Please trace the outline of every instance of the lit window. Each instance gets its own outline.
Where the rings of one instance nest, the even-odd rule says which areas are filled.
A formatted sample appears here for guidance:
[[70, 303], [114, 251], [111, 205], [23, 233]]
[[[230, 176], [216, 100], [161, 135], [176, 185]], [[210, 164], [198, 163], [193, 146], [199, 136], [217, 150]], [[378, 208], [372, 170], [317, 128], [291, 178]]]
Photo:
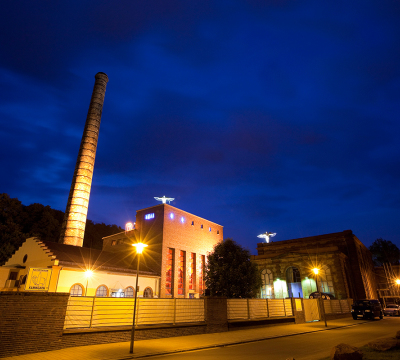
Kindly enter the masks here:
[[102, 285], [98, 287], [96, 291], [96, 295], [94, 296], [99, 297], [107, 297], [107, 287], [103, 285]]
[[127, 287], [125, 290], [125, 297], [129, 297], [130, 298], [134, 297], [134, 291], [133, 287]]
[[111, 245], [113, 246], [117, 244], [116, 240], [112, 240]]
[[75, 284], [71, 287], [70, 291], [70, 295], [73, 296], [82, 296], [83, 292], [83, 290], [82, 286], [78, 284]]
[[180, 221], [182, 222], [180, 223], [184, 223], [185, 221], [184, 217], [181, 217]]
[[174, 214], [172, 213], [170, 213], [170, 219], [174, 219]]
[[153, 296], [153, 292], [151, 288], [149, 287], [148, 287], [144, 290], [143, 295], [143, 297], [146, 298], [152, 298]]
[[204, 287], [204, 282], [205, 264], [205, 255], [200, 255], [199, 260], [199, 294], [202, 295], [203, 295]]
[[209, 232], [211, 232], [211, 227], [209, 227]]
[[172, 295], [172, 290], [173, 270], [173, 249], [169, 248], [168, 247], [167, 257], [166, 276], [165, 289], [166, 295]]
[[195, 266], [196, 260], [195, 253], [191, 253], [190, 263], [189, 274], [189, 290], [195, 290]]
[[185, 262], [186, 252], [184, 251], [179, 251], [179, 259], [178, 278], [178, 295], [184, 295], [185, 293], [185, 276], [184, 276], [186, 273]]

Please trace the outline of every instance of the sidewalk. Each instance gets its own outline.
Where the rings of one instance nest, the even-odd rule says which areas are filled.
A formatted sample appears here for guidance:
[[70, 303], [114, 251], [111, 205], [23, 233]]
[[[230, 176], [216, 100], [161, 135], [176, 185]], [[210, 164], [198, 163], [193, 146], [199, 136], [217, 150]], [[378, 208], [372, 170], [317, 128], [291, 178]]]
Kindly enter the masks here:
[[129, 342], [115, 343], [74, 347], [58, 350], [17, 356], [2, 358], [2, 360], [70, 360], [76, 358], [80, 360], [117, 360], [143, 358], [158, 355], [172, 354], [174, 353], [230, 345], [296, 335], [313, 332], [330, 330], [336, 328], [359, 325], [364, 321], [355, 321], [351, 318], [346, 318], [328, 321], [328, 327], [326, 328], [323, 321], [302, 324], [280, 325], [233, 331], [218, 333], [167, 338], [135, 341], [134, 348], [134, 354], [129, 354]]

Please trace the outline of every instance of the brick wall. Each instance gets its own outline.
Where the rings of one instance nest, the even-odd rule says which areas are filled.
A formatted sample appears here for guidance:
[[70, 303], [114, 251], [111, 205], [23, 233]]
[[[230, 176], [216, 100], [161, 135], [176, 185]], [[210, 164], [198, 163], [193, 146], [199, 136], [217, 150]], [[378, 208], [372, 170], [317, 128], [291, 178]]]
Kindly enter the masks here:
[[[102, 329], [85, 329], [63, 330], [65, 316], [69, 293], [41, 293], [19, 292], [0, 292], [0, 358], [5, 357], [60, 349], [68, 347], [130, 341], [131, 328], [127, 327], [110, 330]], [[135, 339], [140, 340], [228, 331], [227, 314], [226, 298], [205, 298], [205, 304], [206, 322], [195, 324], [156, 326], [137, 328], [135, 332]]]
[[41, 293], [19, 292], [0, 292], [0, 357], [52, 350], [60, 347], [67, 304], [69, 294], [61, 293]]

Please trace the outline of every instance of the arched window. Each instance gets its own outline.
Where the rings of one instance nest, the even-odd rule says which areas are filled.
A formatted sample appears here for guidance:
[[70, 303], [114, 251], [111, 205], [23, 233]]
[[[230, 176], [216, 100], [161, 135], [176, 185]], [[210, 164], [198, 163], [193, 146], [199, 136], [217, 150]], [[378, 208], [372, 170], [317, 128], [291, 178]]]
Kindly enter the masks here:
[[108, 293], [108, 290], [106, 286], [104, 285], [102, 285], [98, 287], [96, 291], [96, 295], [94, 296], [99, 297], [107, 297]]
[[70, 291], [70, 295], [73, 296], [82, 296], [83, 292], [83, 286], [79, 284], [75, 284], [71, 287]]
[[331, 272], [328, 266], [324, 265], [321, 269], [318, 275], [318, 287], [320, 291], [326, 293], [334, 295], [334, 290], [333, 281], [332, 277]]
[[300, 273], [297, 267], [292, 266], [286, 269], [286, 281], [288, 289], [288, 293], [289, 297], [303, 297], [303, 293], [302, 289]]
[[152, 298], [153, 296], [153, 292], [151, 288], [149, 287], [148, 287], [144, 290], [143, 295], [143, 297], [146, 298]]
[[125, 290], [125, 297], [129, 297], [130, 298], [134, 297], [135, 291], [134, 293], [134, 288], [132, 287], [127, 287]]
[[261, 298], [273, 298], [273, 278], [271, 270], [267, 269], [263, 269], [261, 273], [262, 284], [261, 289]]

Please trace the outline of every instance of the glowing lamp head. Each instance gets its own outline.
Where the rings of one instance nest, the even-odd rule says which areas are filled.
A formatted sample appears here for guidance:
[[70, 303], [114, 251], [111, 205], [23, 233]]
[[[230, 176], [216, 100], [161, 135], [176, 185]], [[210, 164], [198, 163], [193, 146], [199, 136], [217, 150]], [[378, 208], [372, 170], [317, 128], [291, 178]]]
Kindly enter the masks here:
[[314, 268], [311, 270], [315, 273], [314, 274], [318, 275], [319, 271], [319, 269], [318, 268]]
[[86, 278], [90, 278], [93, 274], [93, 271], [91, 270], [86, 270], [85, 273]]
[[137, 244], [132, 244], [132, 247], [133, 245], [136, 249], [136, 251], [138, 254], [142, 254], [144, 248], [148, 246], [147, 244], [139, 243], [135, 243]]
[[396, 279], [395, 282], [397, 285], [400, 285], [400, 279]]

